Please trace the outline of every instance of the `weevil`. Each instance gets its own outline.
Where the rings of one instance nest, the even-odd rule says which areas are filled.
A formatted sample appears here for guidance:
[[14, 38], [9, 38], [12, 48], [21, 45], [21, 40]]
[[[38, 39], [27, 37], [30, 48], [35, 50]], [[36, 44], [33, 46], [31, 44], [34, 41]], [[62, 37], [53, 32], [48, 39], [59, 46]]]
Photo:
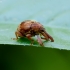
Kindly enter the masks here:
[[[25, 37], [32, 41], [31, 44], [32, 45], [34, 41], [32, 38], [33, 36], [37, 36], [37, 41], [41, 46], [45, 46], [44, 45], [42, 41], [42, 39], [47, 40], [51, 40], [49, 41], [54, 42], [54, 40], [47, 32], [42, 24], [36, 21], [32, 20], [26, 20], [22, 22], [21, 22], [17, 28], [16, 33], [15, 31], [16, 39], [18, 39], [20, 37]], [[42, 36], [43, 36], [43, 37], [42, 38]]]

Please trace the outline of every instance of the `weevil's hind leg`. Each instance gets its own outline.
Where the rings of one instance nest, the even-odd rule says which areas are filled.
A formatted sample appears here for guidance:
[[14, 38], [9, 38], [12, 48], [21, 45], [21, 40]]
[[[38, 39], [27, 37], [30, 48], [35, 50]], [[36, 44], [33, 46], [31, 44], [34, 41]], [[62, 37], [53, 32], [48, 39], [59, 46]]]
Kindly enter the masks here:
[[23, 36], [20, 32], [17, 31], [15, 32], [16, 38], [13, 38], [13, 40], [17, 40], [19, 36], [20, 37], [24, 37]]
[[31, 34], [27, 34], [26, 36], [30, 41], [31, 39], [31, 47], [33, 45], [34, 41], [31, 37], [33, 36]]
[[44, 47], [43, 43], [41, 39], [40, 35], [37, 35], [37, 39], [39, 44], [43, 47]]

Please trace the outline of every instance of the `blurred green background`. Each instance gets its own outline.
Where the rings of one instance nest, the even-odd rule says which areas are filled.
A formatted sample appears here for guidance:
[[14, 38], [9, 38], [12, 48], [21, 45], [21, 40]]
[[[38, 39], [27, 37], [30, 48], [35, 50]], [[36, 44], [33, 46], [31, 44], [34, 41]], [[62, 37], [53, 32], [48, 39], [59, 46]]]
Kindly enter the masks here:
[[[0, 0], [0, 51], [0, 60], [1, 68], [7, 70], [70, 70], [70, 38], [70, 6], [70, 0]], [[11, 39], [11, 38], [15, 38], [15, 34], [14, 33], [17, 27], [20, 23], [21, 22], [25, 20], [35, 20], [39, 22], [44, 25], [45, 28], [48, 33], [53, 37], [55, 42], [45, 41], [43, 41], [45, 46], [46, 47], [40, 47], [38, 43], [37, 44], [36, 40], [35, 38], [35, 42], [33, 46], [28, 46], [30, 45], [30, 41], [24, 38], [17, 41]], [[58, 49], [55, 49], [56, 48]]]

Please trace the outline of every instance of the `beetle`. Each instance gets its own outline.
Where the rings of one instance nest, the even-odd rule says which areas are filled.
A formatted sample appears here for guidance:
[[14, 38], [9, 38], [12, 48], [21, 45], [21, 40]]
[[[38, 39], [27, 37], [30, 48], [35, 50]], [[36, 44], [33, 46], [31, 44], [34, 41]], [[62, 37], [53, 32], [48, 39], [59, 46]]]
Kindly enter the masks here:
[[[32, 20], [26, 20], [22, 22], [21, 22], [17, 29], [15, 33], [16, 37], [17, 40], [19, 37], [25, 37], [32, 41], [31, 44], [32, 45], [34, 41], [32, 38], [33, 36], [37, 36], [37, 40], [40, 45], [43, 46], [44, 46], [43, 41], [42, 43], [42, 39], [47, 40], [51, 40], [51, 42], [54, 42], [54, 40], [46, 31], [42, 24], [36, 21]], [[42, 36], [43, 36], [43, 37], [42, 38]]]

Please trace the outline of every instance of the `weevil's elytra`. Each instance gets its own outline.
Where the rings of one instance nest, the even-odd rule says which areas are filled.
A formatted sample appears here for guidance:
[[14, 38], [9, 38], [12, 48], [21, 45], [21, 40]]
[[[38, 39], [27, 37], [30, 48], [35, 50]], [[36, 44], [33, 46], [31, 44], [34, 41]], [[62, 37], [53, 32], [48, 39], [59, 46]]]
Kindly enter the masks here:
[[[30, 37], [32, 37], [36, 35], [37, 36], [37, 40], [40, 45], [43, 46], [44, 46], [42, 40], [42, 39], [47, 40], [51, 40], [51, 42], [54, 42], [54, 39], [46, 32], [44, 27], [43, 26], [43, 25], [38, 22], [31, 20], [26, 20], [22, 22], [21, 22], [17, 29], [15, 33], [16, 37], [17, 40], [19, 36], [20, 37], [24, 37], [28, 38], [28, 39], [33, 41], [34, 40]], [[41, 36], [41, 35], [45, 37], [43, 39]]]

